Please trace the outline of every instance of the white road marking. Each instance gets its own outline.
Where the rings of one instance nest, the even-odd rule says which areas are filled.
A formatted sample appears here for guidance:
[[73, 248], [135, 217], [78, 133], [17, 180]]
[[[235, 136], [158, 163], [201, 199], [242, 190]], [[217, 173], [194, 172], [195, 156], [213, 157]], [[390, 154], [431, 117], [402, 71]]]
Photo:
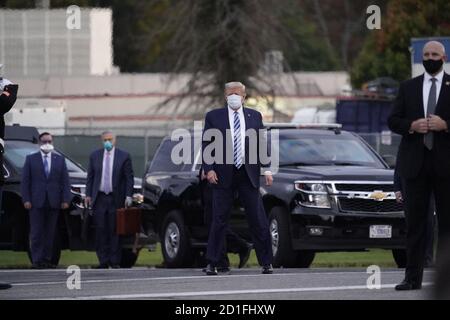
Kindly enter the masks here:
[[[105, 279], [82, 280], [82, 284], [95, 283], [114, 283], [138, 281], [155, 281], [164, 280], [162, 281], [172, 280], [176, 281], [181, 280], [210, 280], [226, 278], [227, 279], [233, 278], [250, 277], [258, 277], [271, 278], [279, 276], [293, 276], [317, 274], [324, 275], [341, 275], [357, 273], [366, 275], [365, 271], [342, 271], [338, 272], [315, 272], [293, 273], [275, 273], [271, 275], [255, 274], [232, 274], [212, 276], [201, 275], [197, 276], [177, 276], [155, 277], [133, 278]], [[10, 283], [14, 286], [34, 286], [57, 285], [65, 285], [67, 276], [64, 269], [64, 281], [32, 282], [28, 282]], [[390, 274], [403, 273], [403, 271], [386, 271], [381, 274]], [[80, 273], [83, 274], [83, 269]]]
[[[68, 297], [62, 297], [48, 298], [43, 300], [70, 300], [74, 299], [87, 300], [116, 299], [129, 299], [152, 298], [168, 298], [187, 297], [206, 296], [229, 295], [252, 294], [281, 293], [315, 292], [320, 291], [324, 292], [329, 291], [360, 290], [366, 290], [375, 292], [378, 290], [370, 290], [364, 285], [356, 285], [354, 286], [345, 286], [323, 287], [293, 288], [265, 289], [228, 290], [214, 291], [202, 291], [180, 292], [156, 293], [131, 294], [113, 295], [85, 296], [76, 297], [72, 298]], [[387, 289], [394, 288], [397, 284], [387, 284], [381, 285], [381, 289]], [[423, 283], [423, 286], [431, 286], [433, 283]]]

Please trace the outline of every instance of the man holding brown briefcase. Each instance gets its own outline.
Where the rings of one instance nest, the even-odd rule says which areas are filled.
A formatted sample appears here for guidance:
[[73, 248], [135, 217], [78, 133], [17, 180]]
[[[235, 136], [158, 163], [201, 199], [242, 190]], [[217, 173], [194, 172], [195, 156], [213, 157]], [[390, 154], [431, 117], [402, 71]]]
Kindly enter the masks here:
[[115, 147], [116, 140], [115, 135], [111, 132], [107, 131], [102, 134], [102, 141], [105, 148], [94, 151], [90, 156], [86, 188], [86, 198], [85, 203], [87, 207], [92, 207], [94, 220], [96, 228], [96, 250], [99, 261], [98, 269], [105, 269], [109, 267], [116, 268], [120, 268], [121, 254], [121, 250], [120, 239], [116, 231], [116, 217], [117, 209], [131, 207], [134, 181], [131, 157], [127, 152]]

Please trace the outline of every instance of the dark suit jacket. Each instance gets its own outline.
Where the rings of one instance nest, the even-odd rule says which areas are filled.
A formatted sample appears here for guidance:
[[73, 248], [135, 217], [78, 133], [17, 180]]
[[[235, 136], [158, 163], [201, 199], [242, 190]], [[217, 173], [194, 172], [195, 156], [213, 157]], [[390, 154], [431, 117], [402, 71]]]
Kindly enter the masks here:
[[[115, 147], [114, 156], [112, 178], [112, 184], [114, 200], [115, 200], [116, 208], [123, 208], [127, 196], [131, 197], [133, 193], [134, 179], [131, 159], [129, 153], [126, 152]], [[93, 152], [90, 156], [87, 180], [86, 189], [86, 195], [92, 198], [92, 205], [94, 205], [100, 188], [102, 176], [104, 149], [100, 149]]]
[[[233, 159], [233, 142], [231, 138], [231, 133], [230, 131], [228, 141], [232, 144], [226, 147], [226, 130], [230, 128], [228, 112], [228, 107], [225, 106], [221, 108], [212, 110], [206, 114], [205, 121], [204, 132], [209, 129], [217, 129], [221, 132], [223, 139], [223, 155], [222, 164], [217, 163], [209, 164], [205, 162], [203, 151], [211, 142], [209, 141], [202, 141], [202, 165], [206, 173], [211, 170], [215, 171], [218, 177], [218, 184], [213, 186], [226, 188], [230, 186], [232, 182], [233, 170], [234, 164], [226, 164], [226, 150], [232, 153], [230, 159]], [[252, 184], [255, 188], [259, 188], [260, 185], [261, 163], [259, 156], [259, 148], [257, 148], [258, 152], [255, 164], [250, 164], [249, 145], [249, 138], [246, 136], [245, 143], [245, 168]], [[257, 137], [259, 140], [259, 130], [264, 128], [261, 115], [258, 111], [244, 107], [243, 110], [245, 121], [245, 129], [255, 129], [257, 133]]]
[[51, 208], [57, 209], [61, 208], [61, 203], [63, 202], [70, 203], [71, 196], [70, 191], [70, 185], [68, 171], [64, 157], [53, 152], [51, 154], [51, 164], [50, 173], [48, 179], [45, 175], [44, 167], [42, 157], [40, 151], [27, 156], [25, 162], [22, 173], [21, 191], [23, 202], [31, 202], [33, 208], [40, 208], [44, 207], [46, 198], [47, 196]]
[[[388, 119], [388, 125], [391, 131], [403, 136], [399, 147], [398, 156], [398, 167], [399, 175], [403, 178], [415, 178], [418, 174], [423, 164], [424, 152], [424, 135], [417, 133], [410, 134], [409, 130], [412, 122], [420, 118], [424, 118], [423, 95], [423, 83], [424, 75], [419, 76], [401, 83], [394, 107]], [[434, 167], [438, 171], [434, 174], [444, 177], [450, 177], [450, 133], [445, 131], [434, 133], [433, 156]], [[437, 103], [435, 113], [447, 122], [448, 127], [450, 130], [450, 76], [444, 73], [441, 89]]]

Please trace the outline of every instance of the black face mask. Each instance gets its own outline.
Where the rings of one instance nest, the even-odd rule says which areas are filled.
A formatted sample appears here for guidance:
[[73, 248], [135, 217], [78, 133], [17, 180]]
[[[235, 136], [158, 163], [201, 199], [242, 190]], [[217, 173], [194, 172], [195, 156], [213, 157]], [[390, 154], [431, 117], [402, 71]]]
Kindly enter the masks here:
[[427, 73], [432, 74], [434, 74], [438, 72], [441, 68], [443, 64], [443, 60], [437, 60], [429, 59], [427, 60], [423, 60], [423, 65]]

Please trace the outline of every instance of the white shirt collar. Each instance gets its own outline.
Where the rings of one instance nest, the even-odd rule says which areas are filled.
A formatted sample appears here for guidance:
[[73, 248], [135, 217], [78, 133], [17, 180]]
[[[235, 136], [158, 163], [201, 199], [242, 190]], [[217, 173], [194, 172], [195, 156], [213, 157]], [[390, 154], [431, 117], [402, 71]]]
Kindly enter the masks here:
[[104, 154], [108, 153], [112, 155], [114, 154], [115, 149], [114, 145], [113, 148], [109, 151], [108, 152], [105, 148], [104, 150]]
[[[243, 110], [244, 106], [240, 107], [237, 111], [239, 113], [239, 115], [243, 115]], [[234, 114], [235, 110], [234, 110], [230, 107], [227, 105], [228, 112], [232, 114]]]
[[46, 157], [44, 156], [48, 155], [49, 159], [51, 156], [51, 152], [47, 153], [49, 154], [45, 154], [43, 151], [40, 151], [42, 157]]
[[426, 71], [424, 74], [424, 81], [425, 83], [430, 82], [431, 78], [435, 78], [438, 80], [435, 82], [440, 83], [442, 83], [444, 74], [444, 70], [442, 69], [438, 74], [434, 76], [434, 77], [429, 74]]

